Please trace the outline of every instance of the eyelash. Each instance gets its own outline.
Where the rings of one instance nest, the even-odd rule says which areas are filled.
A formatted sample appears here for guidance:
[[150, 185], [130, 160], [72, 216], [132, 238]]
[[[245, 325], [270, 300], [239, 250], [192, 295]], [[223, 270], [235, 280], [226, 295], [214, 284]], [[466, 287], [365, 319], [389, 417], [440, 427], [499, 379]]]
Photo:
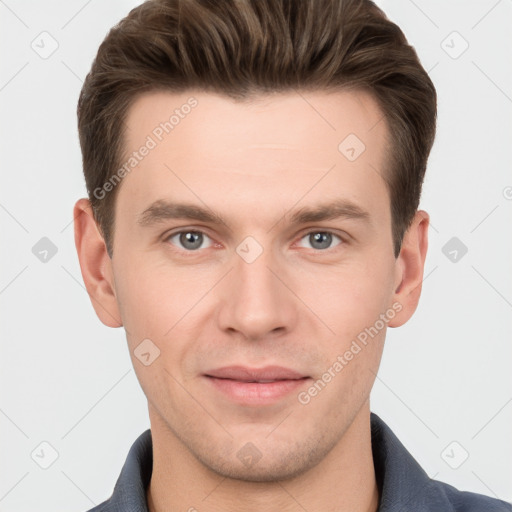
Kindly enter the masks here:
[[[312, 251], [319, 253], [326, 253], [330, 252], [338, 247], [347, 243], [343, 237], [336, 233], [332, 231], [328, 230], [316, 229], [312, 229], [300, 235], [299, 241], [310, 235], [319, 233], [332, 235], [334, 237], [339, 239], [340, 243], [332, 247], [325, 249], [317, 249], [311, 248]], [[164, 240], [166, 242], [172, 238], [178, 235], [185, 233], [194, 233], [201, 234], [212, 240], [210, 236], [205, 232], [199, 229], [182, 229], [179, 231], [173, 232], [169, 234], [165, 235]], [[169, 245], [173, 245], [179, 251], [193, 254], [194, 253], [199, 253], [202, 249], [190, 250], [178, 248], [173, 244], [169, 243]]]

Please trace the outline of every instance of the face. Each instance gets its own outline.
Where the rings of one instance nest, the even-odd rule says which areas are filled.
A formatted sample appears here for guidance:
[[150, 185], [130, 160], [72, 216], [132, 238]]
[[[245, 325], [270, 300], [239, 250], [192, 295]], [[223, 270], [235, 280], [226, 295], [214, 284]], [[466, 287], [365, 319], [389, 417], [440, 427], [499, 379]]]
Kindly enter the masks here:
[[[340, 440], [367, 402], [381, 356], [386, 329], [401, 309], [394, 293], [400, 283], [399, 261], [394, 259], [389, 194], [382, 176], [385, 168], [388, 132], [377, 104], [366, 92], [307, 93], [307, 98], [296, 93], [277, 94], [242, 103], [208, 93], [150, 93], [137, 98], [128, 113], [126, 147], [131, 154], [152, 139], [155, 144], [122, 181], [116, 203], [112, 284], [137, 376], [148, 399], [152, 426], [179, 440], [205, 467], [221, 475], [245, 480], [268, 481], [299, 475], [318, 464]], [[177, 108], [182, 113], [170, 133], [156, 129]]]

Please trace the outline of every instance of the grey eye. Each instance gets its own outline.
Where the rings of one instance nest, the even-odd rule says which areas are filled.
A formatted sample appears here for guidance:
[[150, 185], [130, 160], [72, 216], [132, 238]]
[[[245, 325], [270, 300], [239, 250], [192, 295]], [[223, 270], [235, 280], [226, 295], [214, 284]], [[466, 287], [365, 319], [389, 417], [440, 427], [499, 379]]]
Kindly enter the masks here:
[[337, 245], [342, 242], [341, 238], [334, 234], [327, 231], [313, 231], [304, 236], [302, 240], [306, 239], [309, 244], [309, 248], [320, 250], [330, 249], [335, 238], [339, 240], [339, 243], [333, 246]]
[[203, 233], [199, 231], [193, 231], [182, 231], [174, 234], [169, 237], [169, 241], [180, 248], [185, 249], [189, 251], [193, 251], [201, 248], [203, 244], [208, 237]]

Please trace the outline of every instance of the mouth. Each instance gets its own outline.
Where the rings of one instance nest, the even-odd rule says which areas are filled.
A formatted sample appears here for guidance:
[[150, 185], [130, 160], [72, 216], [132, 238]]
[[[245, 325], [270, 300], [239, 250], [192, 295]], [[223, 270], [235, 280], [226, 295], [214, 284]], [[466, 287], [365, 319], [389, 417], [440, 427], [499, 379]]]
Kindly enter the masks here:
[[[224, 379], [227, 380], [233, 380], [238, 382], [255, 383], [267, 383], [278, 382], [288, 380], [300, 380], [298, 379], [284, 379], [264, 380], [246, 380], [228, 379]], [[215, 378], [217, 377], [212, 377]]]
[[274, 403], [284, 398], [304, 384], [310, 377], [288, 368], [273, 366], [258, 369], [239, 366], [231, 366], [209, 371], [204, 376], [214, 389], [232, 401], [241, 405], [262, 405]]
[[269, 366], [262, 368], [253, 368], [242, 366], [228, 366], [209, 371], [204, 375], [211, 377], [225, 379], [229, 379], [246, 382], [271, 382], [283, 380], [298, 380], [308, 377], [299, 372], [285, 367], [277, 366]]

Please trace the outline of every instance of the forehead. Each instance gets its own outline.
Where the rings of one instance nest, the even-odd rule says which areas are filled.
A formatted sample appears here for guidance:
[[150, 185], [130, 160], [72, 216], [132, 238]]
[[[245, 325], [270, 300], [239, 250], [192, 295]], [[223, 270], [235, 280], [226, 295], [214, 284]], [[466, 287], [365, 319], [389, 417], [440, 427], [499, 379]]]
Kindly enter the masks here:
[[300, 140], [318, 144], [322, 138], [325, 146], [335, 144], [344, 135], [351, 133], [359, 137], [362, 141], [374, 144], [375, 140], [384, 137], [387, 131], [382, 112], [374, 98], [369, 92], [357, 90], [329, 92], [325, 91], [305, 92], [283, 92], [254, 96], [242, 101], [235, 101], [223, 95], [191, 90], [183, 93], [173, 93], [162, 91], [150, 92], [137, 96], [128, 110], [126, 118], [127, 129], [125, 143], [127, 148], [136, 148], [141, 139], [141, 135], [151, 135], [160, 142], [172, 133], [194, 138], [204, 150], [218, 147], [217, 143], [235, 141], [266, 145], [270, 148], [280, 144], [285, 150], [287, 145], [296, 146]]
[[179, 94], [159, 91], [143, 94], [134, 101], [127, 113], [124, 145], [126, 162], [134, 152], [138, 154], [136, 164], [124, 176], [118, 202], [130, 204], [133, 211], [147, 207], [150, 200], [182, 198], [194, 202], [216, 201], [219, 208], [228, 204], [251, 208], [262, 203], [289, 207], [302, 198], [313, 201], [316, 197], [328, 195], [328, 199], [336, 199], [340, 192], [369, 205], [378, 199], [388, 201], [383, 175], [388, 144], [388, 130], [382, 112], [371, 95], [363, 91], [312, 92], [304, 93], [297, 91], [262, 95], [240, 103], [218, 94], [190, 90]]

